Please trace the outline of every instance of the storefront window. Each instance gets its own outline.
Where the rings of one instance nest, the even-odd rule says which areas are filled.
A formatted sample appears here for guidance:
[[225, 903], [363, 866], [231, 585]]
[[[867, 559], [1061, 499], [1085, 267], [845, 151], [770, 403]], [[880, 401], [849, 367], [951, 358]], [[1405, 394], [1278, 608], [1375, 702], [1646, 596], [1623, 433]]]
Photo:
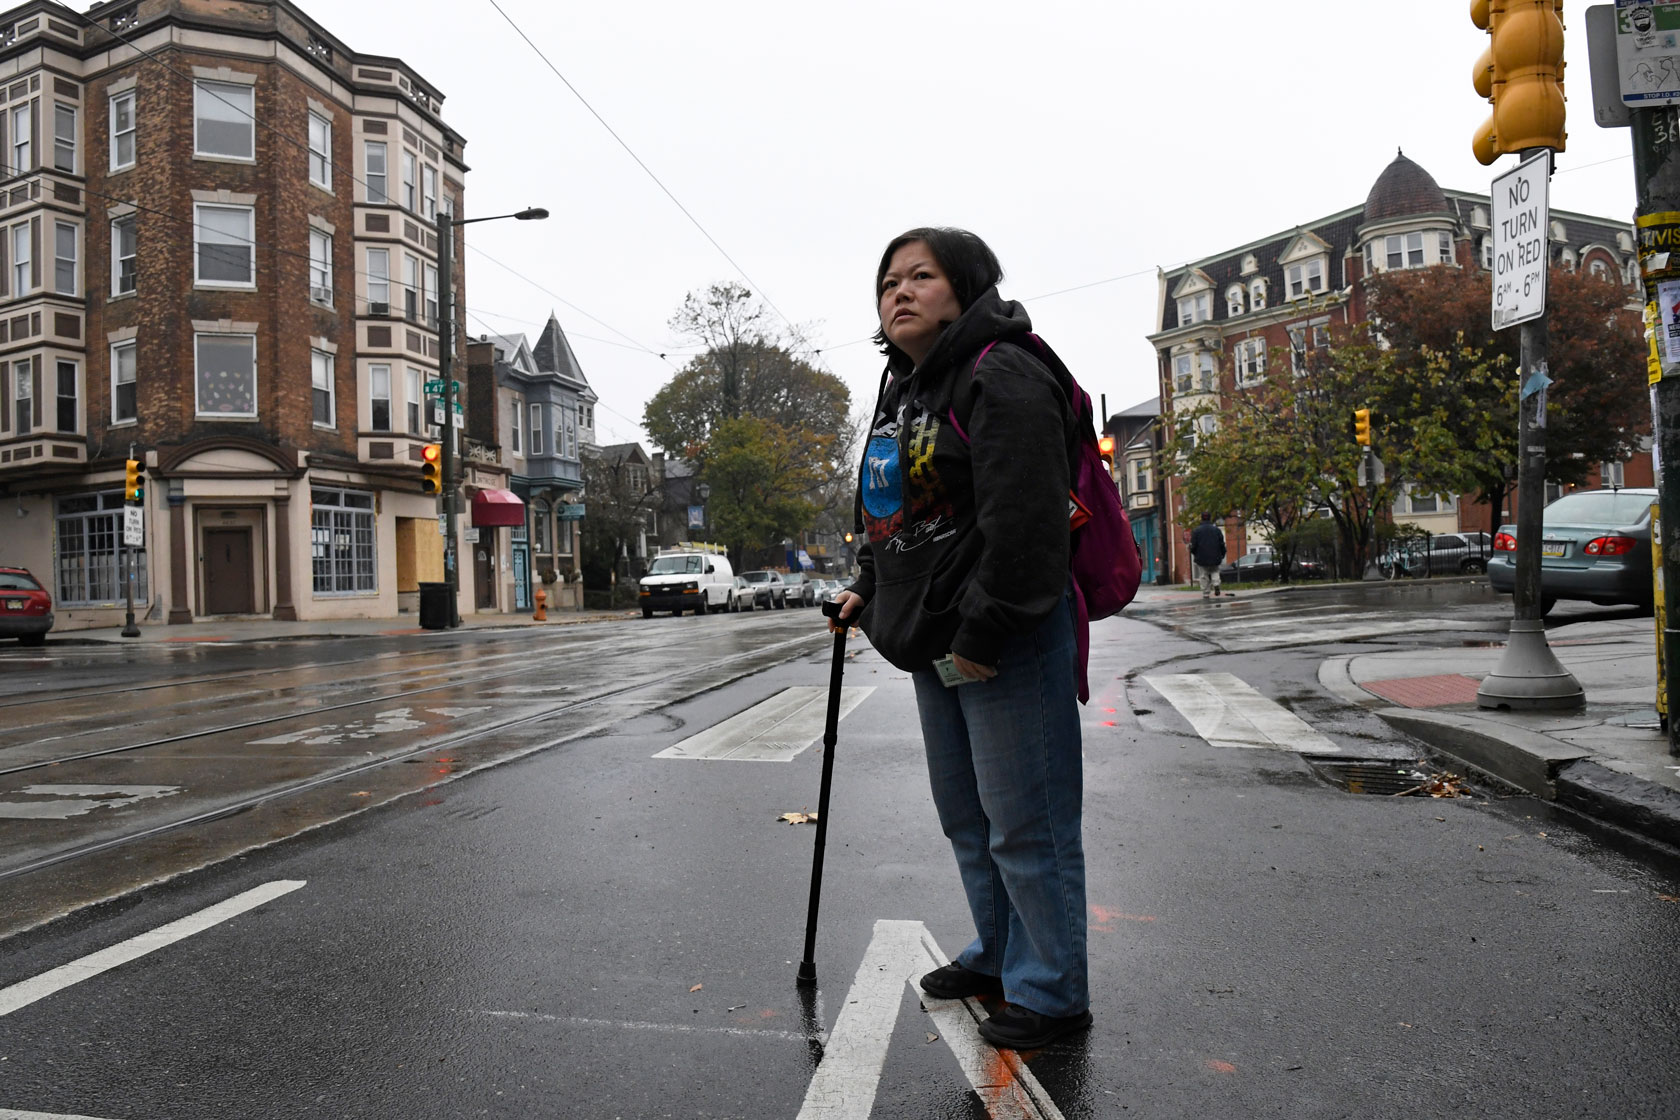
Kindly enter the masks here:
[[316, 487], [312, 491], [312, 551], [313, 591], [317, 595], [377, 592], [377, 575], [375, 559], [373, 497], [372, 493]]
[[[121, 574], [122, 552], [121, 546], [123, 495], [120, 490], [97, 494], [78, 495], [59, 499], [56, 515], [56, 599], [59, 605], [113, 604], [127, 598]], [[136, 603], [147, 601], [149, 582], [145, 549], [133, 550], [135, 565], [134, 599]]]

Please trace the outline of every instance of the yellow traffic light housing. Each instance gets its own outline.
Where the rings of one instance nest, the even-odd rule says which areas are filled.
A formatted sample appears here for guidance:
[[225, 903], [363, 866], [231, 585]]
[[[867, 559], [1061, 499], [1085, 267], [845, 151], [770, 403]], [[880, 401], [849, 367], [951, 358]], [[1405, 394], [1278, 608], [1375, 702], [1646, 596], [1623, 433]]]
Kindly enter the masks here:
[[428, 444], [422, 448], [422, 492], [426, 494], [440, 494], [443, 489], [441, 453], [441, 444]]
[[1115, 442], [1112, 436], [1105, 434], [1098, 439], [1100, 457], [1112, 467], [1114, 459], [1114, 448]]
[[1355, 441], [1362, 445], [1368, 447], [1372, 446], [1371, 419], [1371, 411], [1368, 407], [1354, 410]]
[[1543, 147], [1558, 151], [1565, 149], [1564, 43], [1563, 0], [1471, 0], [1471, 20], [1476, 26], [1489, 32], [1491, 42], [1473, 68], [1472, 81], [1477, 93], [1493, 103], [1493, 114], [1476, 130], [1472, 142], [1473, 153], [1481, 164], [1492, 164], [1500, 154], [1518, 154], [1528, 149]]
[[144, 485], [143, 464], [139, 460], [128, 459], [125, 465], [125, 478], [124, 501], [137, 503], [144, 501]]

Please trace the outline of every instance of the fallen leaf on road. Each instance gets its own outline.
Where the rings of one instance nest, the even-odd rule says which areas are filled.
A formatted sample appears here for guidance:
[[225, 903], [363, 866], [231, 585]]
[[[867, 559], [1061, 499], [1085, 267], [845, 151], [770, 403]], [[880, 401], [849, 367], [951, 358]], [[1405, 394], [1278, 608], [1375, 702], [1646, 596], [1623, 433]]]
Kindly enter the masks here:
[[926, 1042], [931, 1043], [937, 1041], [940, 1035], [932, 1032], [926, 1032]]
[[814, 823], [818, 818], [818, 814], [804, 811], [781, 814], [777, 819], [793, 825], [807, 823]]
[[1680, 897], [1663, 894], [1658, 894], [1659, 900], [1672, 903], [1680, 903]]
[[690, 988], [689, 991], [691, 993], [699, 991], [703, 989], [703, 983], [697, 983]]

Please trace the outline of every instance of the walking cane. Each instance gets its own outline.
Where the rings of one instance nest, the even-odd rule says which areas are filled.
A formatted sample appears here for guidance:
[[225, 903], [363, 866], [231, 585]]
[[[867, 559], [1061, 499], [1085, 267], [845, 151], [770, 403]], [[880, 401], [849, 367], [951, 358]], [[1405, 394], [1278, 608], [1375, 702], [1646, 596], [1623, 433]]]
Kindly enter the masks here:
[[[802, 987], [814, 986], [816, 982], [814, 951], [829, 810], [829, 803], [841, 692], [845, 647], [849, 627], [843, 623], [835, 635], [825, 728], [823, 739], [824, 748], [803, 959], [798, 967], [797, 984]], [[839, 623], [839, 604], [832, 601], [822, 603], [822, 614]]]

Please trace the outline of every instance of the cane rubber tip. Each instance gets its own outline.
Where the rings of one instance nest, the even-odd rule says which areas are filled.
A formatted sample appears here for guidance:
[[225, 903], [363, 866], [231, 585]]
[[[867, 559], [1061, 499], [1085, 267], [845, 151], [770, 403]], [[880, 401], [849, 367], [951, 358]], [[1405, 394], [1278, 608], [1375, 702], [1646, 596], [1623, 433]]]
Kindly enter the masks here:
[[796, 983], [801, 987], [811, 987], [816, 985], [816, 971], [813, 962], [802, 962], [798, 969]]

